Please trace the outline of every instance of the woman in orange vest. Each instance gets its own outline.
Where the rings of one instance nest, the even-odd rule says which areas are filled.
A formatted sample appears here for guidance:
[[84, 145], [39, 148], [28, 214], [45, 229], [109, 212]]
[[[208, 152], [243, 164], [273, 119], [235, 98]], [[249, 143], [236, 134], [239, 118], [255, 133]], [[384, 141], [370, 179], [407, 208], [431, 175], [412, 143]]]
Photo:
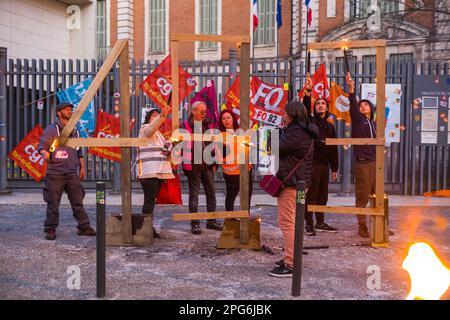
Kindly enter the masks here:
[[[240, 171], [238, 159], [238, 150], [243, 152], [243, 148], [238, 149], [238, 145], [235, 140], [233, 144], [228, 141], [225, 141], [223, 148], [223, 162], [222, 167], [223, 175], [226, 185], [226, 194], [225, 203], [226, 211], [234, 211], [234, 203], [240, 188]], [[224, 137], [228, 134], [234, 135], [234, 133], [239, 127], [236, 115], [230, 109], [223, 109], [219, 117], [220, 120], [218, 126], [219, 130], [223, 133]], [[249, 165], [249, 208], [250, 206], [252, 191], [252, 176], [251, 165]]]

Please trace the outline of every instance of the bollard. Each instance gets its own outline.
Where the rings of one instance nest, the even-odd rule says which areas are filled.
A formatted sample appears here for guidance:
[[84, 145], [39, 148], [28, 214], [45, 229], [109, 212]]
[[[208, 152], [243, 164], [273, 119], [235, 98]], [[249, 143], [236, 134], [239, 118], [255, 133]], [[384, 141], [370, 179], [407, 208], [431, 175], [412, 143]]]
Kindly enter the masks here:
[[98, 182], [96, 185], [96, 205], [97, 227], [97, 234], [96, 238], [97, 250], [97, 297], [101, 298], [105, 297], [106, 293], [106, 250], [105, 246], [106, 242], [105, 229], [105, 200], [106, 196], [105, 189], [105, 182]]
[[294, 257], [292, 285], [292, 297], [300, 296], [301, 292], [301, 285], [302, 263], [304, 235], [304, 221], [305, 209], [306, 183], [303, 181], [297, 181], [296, 204], [295, 230], [294, 245]]

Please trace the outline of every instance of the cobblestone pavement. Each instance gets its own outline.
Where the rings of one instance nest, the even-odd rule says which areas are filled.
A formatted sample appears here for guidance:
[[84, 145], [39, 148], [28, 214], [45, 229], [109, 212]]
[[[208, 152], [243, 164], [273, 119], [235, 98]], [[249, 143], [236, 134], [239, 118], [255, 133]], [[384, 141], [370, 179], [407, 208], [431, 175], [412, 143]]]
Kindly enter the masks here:
[[[282, 238], [276, 222], [276, 207], [270, 206], [252, 207], [251, 213], [262, 217], [261, 230], [262, 243], [273, 249], [274, 256], [263, 251], [247, 250], [217, 250], [215, 246], [220, 235], [218, 231], [206, 230], [202, 221], [203, 234], [199, 236], [190, 234], [189, 222], [172, 222], [171, 213], [186, 212], [186, 208], [171, 206], [158, 206], [155, 212], [155, 228], [161, 231], [161, 239], [157, 239], [153, 246], [144, 248], [126, 247], [107, 247], [107, 299], [116, 299], [291, 299], [291, 278], [273, 278], [267, 274], [274, 262], [282, 257]], [[417, 241], [425, 241], [431, 244], [446, 265], [450, 267], [450, 207], [391, 207], [390, 214], [390, 227], [395, 233], [388, 248], [375, 248], [368, 246], [368, 241], [357, 236], [356, 216], [327, 214], [325, 221], [341, 230], [336, 234], [318, 233], [316, 237], [305, 236], [305, 246], [326, 245], [329, 249], [311, 249], [303, 258], [302, 299], [404, 299], [409, 291], [410, 280], [407, 272], [401, 269], [401, 265], [410, 244]], [[70, 206], [62, 204], [60, 223], [55, 241], [45, 241], [42, 227], [45, 214], [45, 205], [16, 205], [0, 204], [0, 299], [95, 299], [96, 287], [96, 237], [83, 237], [77, 236]], [[78, 266], [81, 272], [80, 289], [69, 289], [67, 284], [72, 274], [69, 266]], [[378, 267], [380, 271], [380, 288], [374, 288], [371, 276]], [[85, 207], [95, 226], [95, 206], [90, 205]], [[107, 214], [120, 212], [120, 206], [107, 206]], [[135, 205], [132, 212], [139, 213], [141, 208]], [[443, 298], [450, 299], [450, 290]]]

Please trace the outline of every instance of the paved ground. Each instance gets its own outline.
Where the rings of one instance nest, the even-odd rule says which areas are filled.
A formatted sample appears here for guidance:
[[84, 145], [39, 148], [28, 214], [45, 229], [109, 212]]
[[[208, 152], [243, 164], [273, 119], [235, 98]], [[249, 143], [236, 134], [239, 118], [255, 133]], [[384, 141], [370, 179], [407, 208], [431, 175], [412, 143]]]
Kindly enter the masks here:
[[[273, 267], [273, 262], [282, 257], [282, 246], [281, 235], [276, 222], [276, 209], [271, 198], [260, 194], [253, 203], [265, 201], [267, 205], [251, 207], [252, 214], [262, 215], [261, 235], [262, 243], [272, 248], [275, 254], [271, 255], [262, 251], [244, 250], [219, 250], [215, 248], [219, 235], [218, 231], [204, 230], [201, 236], [190, 235], [188, 222], [173, 222], [170, 215], [175, 212], [186, 212], [186, 208], [173, 206], [160, 206], [156, 208], [155, 225], [161, 232], [161, 238], [150, 248], [107, 247], [107, 298], [116, 299], [290, 299], [291, 279], [279, 279], [268, 276], [267, 272]], [[390, 224], [395, 233], [391, 240], [389, 248], [370, 248], [367, 241], [357, 236], [356, 217], [348, 215], [327, 215], [327, 221], [341, 230], [336, 234], [319, 234], [315, 237], [305, 237], [305, 245], [328, 245], [329, 249], [309, 250], [304, 259], [302, 294], [301, 299], [404, 299], [409, 291], [409, 275], [400, 267], [410, 244], [417, 241], [426, 241], [432, 245], [446, 265], [450, 267], [450, 203], [446, 200], [432, 198], [430, 204], [414, 197], [398, 197], [394, 202], [391, 198]], [[95, 299], [95, 263], [96, 259], [95, 238], [80, 237], [75, 234], [75, 225], [69, 205], [62, 205], [60, 224], [57, 241], [45, 241], [42, 230], [45, 208], [40, 194], [15, 193], [10, 196], [0, 196], [0, 299]], [[67, 284], [70, 275], [67, 271], [70, 266], [78, 266], [81, 271], [81, 289], [69, 290]], [[367, 285], [369, 278], [379, 266], [382, 286], [378, 289], [370, 289]], [[86, 209], [95, 225], [95, 207], [88, 194]], [[352, 203], [352, 198], [330, 197], [330, 204]], [[107, 213], [120, 212], [120, 207], [111, 204], [115, 198], [109, 195]], [[140, 206], [133, 206], [133, 212], [140, 212]], [[450, 290], [443, 298], [450, 299]], [[217, 203], [223, 203], [220, 196]], [[400, 206], [407, 202], [410, 206]], [[138, 194], [133, 202], [139, 200]]]

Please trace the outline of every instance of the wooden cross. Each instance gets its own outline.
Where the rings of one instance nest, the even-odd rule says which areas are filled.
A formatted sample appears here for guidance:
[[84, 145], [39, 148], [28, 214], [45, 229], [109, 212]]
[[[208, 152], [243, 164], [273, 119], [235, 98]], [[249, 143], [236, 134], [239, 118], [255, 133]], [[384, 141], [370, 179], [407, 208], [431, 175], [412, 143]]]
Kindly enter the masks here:
[[[130, 118], [129, 101], [130, 97], [128, 44], [128, 40], [118, 40], [100, 69], [62, 132], [58, 142], [58, 146], [79, 147], [91, 147], [95, 146], [112, 147], [121, 147], [122, 223], [122, 239], [125, 244], [132, 244], [131, 194], [131, 170], [130, 147], [138, 147], [145, 146], [148, 142], [147, 138], [130, 138]], [[121, 138], [68, 138], [97, 91], [117, 59], [119, 59], [120, 85], [121, 96], [120, 100]], [[178, 108], [179, 104], [178, 53], [178, 41], [196, 41], [229, 42], [239, 44], [241, 48], [241, 127], [245, 132], [248, 128], [249, 118], [248, 106], [249, 100], [248, 94], [242, 95], [243, 92], [248, 93], [250, 80], [250, 40], [248, 36], [224, 36], [181, 34], [171, 34], [172, 83], [172, 106], [172, 128], [176, 130], [179, 126], [179, 119]], [[240, 211], [226, 212], [201, 213], [203, 218], [212, 218], [241, 217], [241, 243], [247, 243], [249, 238], [248, 203], [249, 192], [248, 187], [249, 176], [248, 167], [248, 144], [245, 148], [246, 152], [245, 163], [240, 166], [241, 170], [240, 181], [241, 198]], [[199, 136], [192, 135], [192, 140], [214, 140], [214, 136]], [[183, 215], [177, 214], [176, 220], [194, 219], [187, 214]]]
[[357, 208], [349, 207], [309, 205], [308, 210], [315, 212], [322, 212], [343, 213], [373, 215], [374, 231], [372, 235], [372, 241], [373, 245], [380, 245], [387, 244], [388, 236], [388, 231], [386, 227], [386, 220], [384, 202], [384, 184], [385, 120], [385, 77], [386, 55], [386, 40], [374, 39], [376, 40], [353, 40], [333, 42], [321, 42], [308, 44], [308, 48], [314, 50], [350, 48], [376, 48], [376, 74], [377, 106], [376, 110], [377, 124], [377, 134], [375, 139], [367, 138], [356, 138], [326, 139], [326, 145], [376, 145], [376, 191], [375, 208]]
[[[179, 116], [178, 112], [179, 98], [178, 55], [178, 43], [184, 41], [190, 42], [195, 41], [220, 42], [227, 42], [236, 44], [240, 49], [240, 77], [241, 81], [240, 86], [240, 128], [247, 132], [249, 125], [249, 95], [248, 95], [250, 84], [250, 40], [249, 36], [220, 35], [184, 34], [171, 34], [171, 46], [172, 98], [173, 102], [172, 113], [172, 129], [179, 128]], [[240, 211], [228, 212], [221, 214], [217, 212], [207, 213], [192, 213], [173, 216], [178, 220], [191, 220], [201, 216], [205, 219], [221, 218], [225, 218], [230, 214], [235, 214], [235, 217], [240, 217], [240, 243], [245, 244], [249, 243], [250, 233], [248, 213], [249, 207], [249, 172], [248, 168], [249, 158], [249, 146], [246, 144], [244, 148], [245, 152], [245, 162], [240, 165]]]

